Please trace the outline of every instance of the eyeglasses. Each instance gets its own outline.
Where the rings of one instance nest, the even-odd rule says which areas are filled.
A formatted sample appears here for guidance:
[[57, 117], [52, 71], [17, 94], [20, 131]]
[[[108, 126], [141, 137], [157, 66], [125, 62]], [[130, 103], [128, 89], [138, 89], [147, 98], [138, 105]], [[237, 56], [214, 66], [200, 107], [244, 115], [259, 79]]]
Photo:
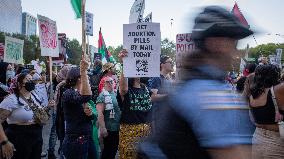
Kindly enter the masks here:
[[164, 62], [164, 64], [168, 63], [173, 64], [173, 61], [166, 61], [168, 62]]
[[114, 82], [111, 80], [107, 81], [104, 82], [108, 83], [112, 84]]

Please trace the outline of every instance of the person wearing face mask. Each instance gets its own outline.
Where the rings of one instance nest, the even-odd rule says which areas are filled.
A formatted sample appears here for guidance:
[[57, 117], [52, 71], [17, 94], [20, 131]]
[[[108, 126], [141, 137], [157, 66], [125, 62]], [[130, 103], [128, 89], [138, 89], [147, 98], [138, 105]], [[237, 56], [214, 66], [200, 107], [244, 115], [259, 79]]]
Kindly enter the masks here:
[[15, 72], [13, 67], [10, 63], [7, 67], [6, 76], [6, 81], [8, 86], [9, 84], [9, 80], [10, 80], [15, 77]]
[[0, 107], [0, 118], [2, 123], [3, 123], [6, 119], [9, 125], [4, 133], [1, 123], [0, 126], [0, 142], [2, 150], [2, 157], [9, 159], [13, 157], [13, 159], [26, 159], [30, 158], [35, 159], [41, 159], [42, 142], [43, 144], [42, 133], [42, 125], [38, 123], [34, 120], [34, 115], [33, 111], [30, 106], [34, 106], [43, 109], [47, 108], [54, 105], [54, 101], [49, 102], [48, 106], [42, 104], [42, 102], [36, 94], [31, 93], [35, 88], [35, 84], [32, 80], [31, 75], [26, 73], [21, 73], [12, 80], [11, 88], [12, 94], [7, 97], [1, 102]]

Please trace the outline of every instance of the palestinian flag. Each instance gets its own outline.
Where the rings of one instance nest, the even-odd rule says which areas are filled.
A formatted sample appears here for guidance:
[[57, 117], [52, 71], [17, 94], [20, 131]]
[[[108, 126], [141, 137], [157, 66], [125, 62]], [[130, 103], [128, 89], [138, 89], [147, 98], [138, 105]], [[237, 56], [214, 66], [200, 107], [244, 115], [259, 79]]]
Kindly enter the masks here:
[[112, 55], [107, 49], [106, 45], [101, 32], [101, 27], [99, 33], [98, 48], [98, 53], [100, 53], [102, 58], [102, 60], [101, 58], [103, 64], [108, 63], [106, 62], [116, 63], [116, 62]]
[[232, 13], [237, 17], [241, 24], [242, 24], [246, 27], [249, 28], [249, 25], [245, 18], [241, 12], [236, 2], [232, 10]]
[[82, 16], [81, 11], [82, 1], [86, 1], [84, 0], [71, 0], [71, 3], [74, 11], [76, 15], [76, 18], [81, 18], [81, 14]]

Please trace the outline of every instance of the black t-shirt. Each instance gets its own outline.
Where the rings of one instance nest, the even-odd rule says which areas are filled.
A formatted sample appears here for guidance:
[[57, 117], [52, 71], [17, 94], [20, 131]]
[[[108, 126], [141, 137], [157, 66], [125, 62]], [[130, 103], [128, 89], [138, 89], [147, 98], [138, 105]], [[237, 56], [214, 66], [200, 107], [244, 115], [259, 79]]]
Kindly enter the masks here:
[[92, 135], [92, 122], [93, 116], [88, 116], [84, 113], [83, 104], [83, 103], [87, 103], [91, 99], [92, 95], [82, 95], [77, 91], [73, 89], [67, 89], [63, 94], [62, 98], [63, 106], [64, 117], [66, 122], [66, 128], [65, 133], [68, 134], [88, 135]]
[[130, 124], [136, 124], [147, 123], [151, 122], [151, 113], [152, 107], [151, 98], [150, 100], [151, 93], [147, 87], [142, 86], [141, 88], [137, 88], [131, 87], [128, 88], [128, 92], [124, 95], [124, 99], [122, 105], [121, 123]]

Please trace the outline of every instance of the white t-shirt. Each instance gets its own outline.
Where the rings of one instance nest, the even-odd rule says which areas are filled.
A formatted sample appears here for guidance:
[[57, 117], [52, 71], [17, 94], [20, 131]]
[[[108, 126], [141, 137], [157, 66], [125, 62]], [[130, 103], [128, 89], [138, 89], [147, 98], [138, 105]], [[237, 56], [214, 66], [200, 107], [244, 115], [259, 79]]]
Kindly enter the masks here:
[[[10, 124], [18, 124], [25, 123], [25, 124], [34, 122], [33, 117], [33, 112], [30, 108], [28, 104], [21, 98], [19, 98], [20, 103], [24, 104], [22, 105], [21, 106], [18, 102], [18, 100], [15, 94], [11, 94], [3, 100], [0, 104], [0, 108], [10, 111], [12, 113], [8, 116], [7, 121], [7, 123]], [[31, 97], [35, 104], [39, 106], [41, 108], [40, 103], [38, 103], [34, 96], [32, 95]], [[36, 98], [39, 99], [37, 96]]]

